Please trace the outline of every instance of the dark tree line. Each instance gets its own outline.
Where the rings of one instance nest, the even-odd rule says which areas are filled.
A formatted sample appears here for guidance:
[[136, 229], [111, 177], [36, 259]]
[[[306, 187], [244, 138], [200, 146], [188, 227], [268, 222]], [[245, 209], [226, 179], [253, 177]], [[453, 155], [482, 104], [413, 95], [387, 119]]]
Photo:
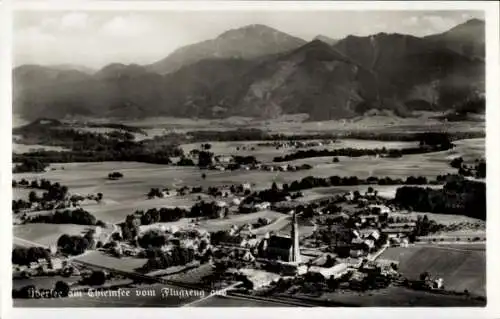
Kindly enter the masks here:
[[42, 258], [47, 260], [50, 256], [50, 251], [47, 249], [39, 247], [33, 247], [27, 248], [21, 247], [17, 247], [12, 250], [12, 263], [18, 265], [28, 265], [32, 262], [35, 262]]
[[478, 178], [486, 178], [486, 162], [483, 158], [482, 160], [477, 159], [474, 164], [469, 165], [465, 164], [462, 157], [457, 157], [450, 162], [450, 166], [454, 168], [458, 169], [458, 173], [463, 176], [472, 176]]
[[97, 220], [95, 216], [81, 208], [73, 210], [69, 210], [57, 211], [55, 213], [47, 215], [37, 215], [28, 219], [28, 222], [35, 223], [67, 224], [88, 225], [102, 225], [103, 223]]
[[445, 214], [452, 214], [461, 215], [486, 220], [486, 187], [485, 183], [466, 180], [447, 182], [442, 189], [436, 189], [406, 186], [398, 189], [394, 201], [399, 206], [417, 211]]
[[176, 245], [173, 250], [169, 252], [163, 251], [159, 249], [151, 249], [147, 251], [148, 259], [146, 263], [139, 269], [142, 272], [147, 273], [156, 270], [161, 269], [165, 269], [174, 266], [180, 266], [185, 265], [195, 260], [195, 251], [190, 248], [183, 248]]
[[439, 178], [434, 181], [430, 181], [424, 176], [409, 176], [404, 180], [399, 178], [395, 179], [388, 177], [369, 177], [366, 179], [359, 178], [355, 176], [345, 177], [336, 176], [324, 177], [318, 177], [308, 176], [299, 181], [294, 181], [288, 185], [284, 183], [283, 188], [289, 191], [297, 191], [319, 187], [342, 186], [369, 185], [369, 184], [388, 185], [425, 185], [425, 184], [441, 182], [444, 180], [445, 176]]
[[36, 144], [65, 147], [71, 151], [56, 152], [58, 151], [38, 151], [21, 154], [13, 154], [13, 162], [24, 164], [28, 160], [36, 168], [41, 166], [36, 162], [47, 163], [86, 162], [113, 161], [133, 161], [160, 164], [171, 164], [170, 157], [183, 156], [183, 152], [176, 142], [169, 139], [154, 139], [139, 141], [134, 141], [128, 138], [123, 139], [122, 135], [110, 134], [112, 135], [89, 132], [83, 132], [67, 127], [54, 127], [50, 125], [41, 125], [35, 122], [25, 126], [14, 129], [14, 134], [18, 134], [23, 136], [22, 143], [29, 144]]
[[20, 158], [22, 159], [16, 160], [16, 156], [14, 156], [14, 162], [18, 162], [20, 164], [15, 165], [13, 169], [13, 173], [17, 173], [36, 172], [34, 173], [44, 172], [45, 170], [48, 166], [49, 161], [42, 159], [24, 157]]
[[[441, 151], [450, 149], [454, 145], [450, 142], [443, 144], [429, 144], [425, 143], [418, 147], [397, 149], [375, 148], [377, 149], [363, 149], [347, 148], [328, 150], [329, 149], [317, 150], [313, 149], [305, 150], [300, 150], [296, 152], [279, 157], [274, 157], [273, 162], [282, 162], [315, 157], [343, 156], [352, 157], [371, 156], [382, 155], [390, 157], [400, 157], [406, 155], [418, 154]], [[429, 139], [430, 142], [434, 143], [436, 141]]]
[[[224, 131], [191, 131], [187, 133], [191, 140], [199, 142], [206, 141], [287, 141], [337, 139], [343, 138], [388, 141], [421, 141], [423, 133], [395, 133], [373, 132], [349, 132], [341, 131], [334, 133], [300, 134], [284, 135], [286, 134], [272, 134], [259, 129], [250, 128], [252, 129], [240, 129]], [[447, 133], [452, 140], [470, 138], [485, 137], [484, 132], [458, 132], [454, 133]]]
[[108, 174], [108, 179], [112, 180], [116, 180], [122, 178], [123, 178], [123, 174], [120, 172], [113, 172]]
[[67, 255], [79, 255], [85, 252], [90, 247], [92, 243], [88, 236], [71, 236], [66, 234], [62, 234], [59, 238], [57, 242], [57, 246], [60, 252]]

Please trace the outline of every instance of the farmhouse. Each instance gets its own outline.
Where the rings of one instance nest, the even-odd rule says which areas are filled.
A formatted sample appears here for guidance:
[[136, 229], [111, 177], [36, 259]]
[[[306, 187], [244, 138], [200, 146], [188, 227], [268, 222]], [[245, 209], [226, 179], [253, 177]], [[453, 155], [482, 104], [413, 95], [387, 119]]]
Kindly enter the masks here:
[[372, 213], [381, 214], [385, 214], [385, 213], [389, 214], [391, 211], [391, 210], [388, 206], [384, 205], [378, 205], [372, 204], [368, 206], [368, 207]]
[[345, 263], [339, 263], [329, 268], [318, 266], [310, 266], [308, 272], [313, 273], [318, 273], [322, 275], [325, 279], [328, 279], [332, 277], [334, 278], [338, 278], [344, 275], [345, 274], [349, 271], [349, 265]]
[[413, 229], [407, 228], [384, 228], [383, 230], [382, 228], [382, 233], [387, 235], [389, 238], [400, 237], [408, 236], [409, 234], [413, 232]]

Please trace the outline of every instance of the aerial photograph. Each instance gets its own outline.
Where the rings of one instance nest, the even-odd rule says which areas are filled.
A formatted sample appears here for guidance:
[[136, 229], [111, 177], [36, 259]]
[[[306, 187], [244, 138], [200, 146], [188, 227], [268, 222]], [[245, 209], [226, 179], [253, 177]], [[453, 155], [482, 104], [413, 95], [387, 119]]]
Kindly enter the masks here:
[[329, 10], [243, 10], [236, 7], [232, 11], [24, 10], [13, 11], [12, 60], [12, 299], [14, 308], [103, 307], [486, 307], [486, 142], [485, 12], [460, 10]]

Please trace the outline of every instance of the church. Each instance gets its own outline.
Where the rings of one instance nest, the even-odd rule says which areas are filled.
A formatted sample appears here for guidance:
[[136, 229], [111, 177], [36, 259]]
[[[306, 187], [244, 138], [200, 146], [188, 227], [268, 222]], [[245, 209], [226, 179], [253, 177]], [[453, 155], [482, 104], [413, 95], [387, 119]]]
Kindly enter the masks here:
[[298, 224], [296, 214], [294, 211], [292, 217], [292, 224], [291, 231], [289, 236], [271, 235], [272, 236], [267, 235], [259, 246], [259, 255], [266, 259], [271, 260], [297, 264], [301, 262], [300, 253]]

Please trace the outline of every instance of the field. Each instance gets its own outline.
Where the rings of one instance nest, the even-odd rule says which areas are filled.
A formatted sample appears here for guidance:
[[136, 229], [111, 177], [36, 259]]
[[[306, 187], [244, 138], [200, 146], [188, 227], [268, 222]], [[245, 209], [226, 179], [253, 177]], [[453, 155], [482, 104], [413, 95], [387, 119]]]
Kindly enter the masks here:
[[63, 147], [56, 146], [40, 145], [34, 144], [36, 145], [27, 145], [23, 144], [13, 143], [12, 145], [12, 149], [13, 153], [15, 153], [19, 154], [37, 151], [43, 150], [48, 151], [56, 151], [60, 152], [64, 151], [68, 151], [70, 150]]
[[485, 127], [484, 116], [466, 121], [456, 122], [444, 122], [434, 118], [443, 114], [438, 112], [415, 112], [414, 117], [401, 118], [390, 114], [369, 115], [348, 119], [313, 122], [307, 120], [307, 114], [300, 114], [286, 115], [270, 120], [262, 120], [245, 117], [231, 117], [223, 119], [189, 119], [166, 117], [158, 117], [121, 122], [124, 124], [144, 128], [162, 128], [182, 132], [193, 130], [225, 130], [239, 128], [256, 128], [271, 132], [284, 133], [290, 133], [299, 132], [306, 133], [329, 132], [368, 131], [393, 132], [419, 132], [432, 130], [453, 132], [460, 131], [484, 131]]
[[368, 307], [472, 307], [470, 306], [478, 307], [485, 306], [485, 301], [481, 301], [468, 299], [462, 296], [446, 295], [437, 294], [424, 291], [413, 290], [402, 287], [391, 286], [387, 288], [379, 290], [374, 290], [364, 293], [360, 293], [352, 291], [345, 291], [332, 293], [323, 295], [322, 299], [330, 299], [331, 301], [348, 305]]
[[[206, 230], [212, 232], [229, 229], [232, 225], [241, 226], [248, 223], [254, 223], [260, 218], [268, 218], [276, 222], [262, 228], [268, 231], [271, 230], [279, 229], [283, 223], [281, 221], [289, 217], [288, 216], [272, 211], [267, 210], [253, 213], [232, 215], [226, 219], [216, 219], [202, 220], [198, 222], [198, 227]], [[141, 231], [146, 231], [147, 229], [160, 227], [162, 225], [167, 227], [170, 226], [184, 227], [192, 224], [191, 219], [185, 218], [175, 222], [158, 223], [140, 226]], [[260, 228], [255, 230], [255, 233], [263, 232]]]
[[130, 272], [142, 266], [146, 263], [147, 259], [143, 258], [127, 257], [118, 258], [113, 256], [108, 255], [100, 251], [91, 251], [84, 255], [79, 256], [75, 258], [75, 260], [88, 263], [93, 265], [111, 268], [117, 269], [122, 271], [126, 271]]
[[[254, 156], [259, 160], [265, 163], [271, 163], [274, 157], [286, 155], [286, 154], [300, 150], [305, 150], [314, 149], [318, 150], [329, 149], [329, 150], [347, 148], [354, 148], [373, 149], [386, 147], [387, 148], [408, 148], [418, 146], [418, 142], [384, 141], [367, 140], [345, 139], [341, 139], [334, 143], [335, 144], [312, 147], [306, 147], [297, 149], [293, 148], [283, 148], [277, 149], [272, 146], [258, 146], [259, 143], [269, 143], [273, 141], [259, 141], [237, 142], [211, 142], [211, 147], [210, 151], [218, 155], [223, 155], [228, 156], [232, 155], [249, 156]], [[191, 143], [189, 144], [182, 144], [181, 147], [186, 153], [194, 149], [199, 149], [201, 143]], [[309, 140], [312, 141], [320, 141], [318, 140]]]
[[[339, 163], [332, 163], [330, 157], [322, 157], [292, 161], [294, 164], [309, 163], [314, 165], [313, 169], [295, 172], [270, 172], [254, 170], [250, 171], [222, 171], [200, 170], [195, 167], [180, 167], [132, 162], [68, 163], [50, 165], [56, 169], [42, 173], [32, 173], [14, 174], [14, 178], [18, 180], [22, 178], [33, 179], [45, 178], [53, 182], [58, 182], [69, 187], [70, 192], [84, 195], [89, 194], [104, 193], [104, 200], [101, 204], [92, 203], [84, 207], [104, 221], [111, 222], [121, 221], [127, 215], [139, 209], [167, 206], [190, 206], [197, 200], [197, 196], [175, 197], [151, 200], [146, 200], [146, 193], [153, 187], [178, 188], [182, 186], [201, 186], [205, 187], [249, 183], [256, 189], [269, 188], [274, 180], [278, 184], [299, 180], [307, 176], [357, 176], [363, 179], [370, 176], [404, 178], [411, 175], [424, 175], [429, 178], [448, 173], [456, 173], [456, 170], [449, 166], [450, 152], [456, 152], [480, 155], [481, 144], [484, 150], [484, 139], [474, 139], [472, 140], [458, 141], [456, 150], [407, 156], [400, 158], [385, 158], [367, 157], [351, 158], [341, 157]], [[233, 143], [214, 143], [214, 151], [234, 153]], [[382, 196], [393, 196], [396, 186], [383, 187], [376, 186]], [[124, 179], [111, 181], [107, 179], [107, 174], [116, 170], [124, 174]], [[358, 141], [348, 140], [347, 145], [355, 146], [354, 143], [362, 143], [378, 147], [382, 145], [380, 141]], [[334, 187], [329, 190], [314, 190], [314, 194], [323, 194], [323, 192], [339, 192]], [[274, 157], [275, 148], [266, 148], [268, 158]], [[206, 173], [206, 179], [201, 178], [202, 173]], [[344, 191], [346, 187], [337, 188]], [[221, 150], [216, 150], [220, 146]]]
[[470, 217], [460, 215], [444, 214], [427, 213], [411, 212], [394, 212], [389, 215], [395, 217], [404, 217], [408, 218], [412, 220], [417, 220], [418, 216], [422, 216], [427, 215], [428, 218], [437, 222], [437, 223], [447, 225], [459, 223], [476, 223], [485, 224], [485, 221]]
[[13, 199], [16, 200], [22, 199], [27, 201], [29, 197], [29, 193], [32, 191], [34, 191], [37, 195], [37, 196], [41, 197], [44, 191], [45, 190], [36, 189], [32, 189], [17, 187], [11, 189], [13, 190], [12, 193]]
[[476, 246], [472, 249], [467, 249], [467, 245], [452, 245], [446, 246], [416, 246], [407, 248], [393, 247], [387, 249], [381, 256], [381, 258], [399, 260], [399, 270], [402, 274], [410, 279], [418, 279], [419, 275], [426, 271], [430, 273], [431, 277], [436, 277], [443, 278], [445, 287], [448, 290], [462, 292], [466, 289], [470, 292], [474, 294], [485, 296], [486, 292], [486, 261], [485, 250], [478, 250]]
[[[35, 223], [31, 224], [27, 224], [14, 226], [13, 231], [14, 231], [13, 236], [22, 239], [47, 246], [57, 243], [58, 238], [63, 234], [74, 235], [82, 235], [89, 229], [93, 227], [89, 226], [68, 224], [50, 224], [42, 223], [38, 224]], [[22, 245], [23, 241], [19, 241], [17, 244]], [[16, 245], [16, 238], [13, 240]]]

